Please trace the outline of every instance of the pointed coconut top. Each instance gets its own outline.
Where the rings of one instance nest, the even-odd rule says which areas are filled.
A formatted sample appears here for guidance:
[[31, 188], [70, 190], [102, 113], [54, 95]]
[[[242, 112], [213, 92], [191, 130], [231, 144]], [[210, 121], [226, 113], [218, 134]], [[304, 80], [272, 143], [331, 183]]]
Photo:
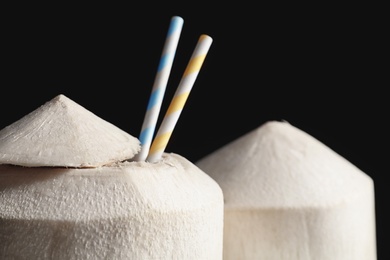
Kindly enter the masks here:
[[224, 193], [225, 203], [226, 208], [293, 208], [303, 206], [307, 207], [339, 204], [356, 197], [367, 191], [367, 187], [372, 188], [372, 179], [338, 154], [313, 137], [286, 122], [270, 121], [199, 160], [196, 165], [212, 177], [221, 187]]
[[52, 99], [14, 123], [6, 127], [0, 131], [0, 164], [9, 164], [32, 167], [47, 166], [72, 167], [96, 167], [132, 158], [140, 149], [140, 144], [138, 139], [128, 134], [112, 124], [102, 119], [65, 96], [61, 94]]

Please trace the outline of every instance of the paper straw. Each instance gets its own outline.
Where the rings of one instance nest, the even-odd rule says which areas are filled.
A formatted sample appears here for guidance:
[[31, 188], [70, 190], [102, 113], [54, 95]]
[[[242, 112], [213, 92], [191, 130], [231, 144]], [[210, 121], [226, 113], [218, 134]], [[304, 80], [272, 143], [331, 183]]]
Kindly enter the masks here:
[[141, 150], [134, 159], [138, 161], [144, 161], [148, 154], [155, 130], [156, 124], [161, 107], [163, 98], [168, 80], [178, 43], [180, 35], [184, 22], [182, 18], [178, 16], [172, 16], [165, 43], [160, 61], [152, 90], [146, 111], [139, 138], [141, 145]]
[[206, 35], [201, 35], [184, 73], [177, 89], [165, 115], [160, 127], [152, 144], [146, 161], [151, 162], [155, 162], [159, 161], [167, 145], [171, 135], [182, 111], [185, 103], [193, 86], [202, 65], [212, 42], [212, 38]]

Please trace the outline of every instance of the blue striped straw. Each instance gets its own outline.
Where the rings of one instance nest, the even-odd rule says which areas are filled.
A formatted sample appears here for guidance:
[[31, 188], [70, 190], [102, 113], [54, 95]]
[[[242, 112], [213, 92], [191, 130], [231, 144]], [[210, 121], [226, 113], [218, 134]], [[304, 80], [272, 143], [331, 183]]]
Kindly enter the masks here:
[[149, 100], [141, 131], [139, 138], [141, 145], [141, 149], [135, 158], [136, 161], [144, 161], [147, 157], [153, 137], [162, 103], [163, 98], [174, 58], [176, 51], [180, 35], [184, 22], [182, 18], [178, 16], [172, 16], [165, 43], [155, 79], [151, 94]]
[[184, 73], [178, 87], [170, 104], [163, 120], [150, 149], [149, 155], [146, 160], [153, 163], [159, 161], [166, 147], [172, 133], [181, 113], [192, 88], [212, 43], [212, 38], [207, 35], [201, 35]]

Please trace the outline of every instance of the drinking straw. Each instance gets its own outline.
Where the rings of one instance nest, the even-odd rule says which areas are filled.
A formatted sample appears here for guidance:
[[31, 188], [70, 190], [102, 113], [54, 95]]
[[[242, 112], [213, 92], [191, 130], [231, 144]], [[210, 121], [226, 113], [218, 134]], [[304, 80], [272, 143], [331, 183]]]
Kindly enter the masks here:
[[199, 39], [180, 82], [166, 113], [158, 131], [152, 144], [146, 161], [153, 163], [159, 161], [168, 143], [170, 137], [178, 120], [187, 99], [192, 88], [212, 42], [212, 38], [210, 36], [202, 34]]
[[162, 102], [173, 61], [177, 47], [180, 35], [184, 22], [182, 18], [178, 16], [172, 16], [169, 28], [160, 60], [152, 90], [147, 107], [139, 138], [141, 145], [141, 149], [134, 160], [140, 161], [144, 161], [148, 154], [158, 118], [159, 113], [161, 108]]

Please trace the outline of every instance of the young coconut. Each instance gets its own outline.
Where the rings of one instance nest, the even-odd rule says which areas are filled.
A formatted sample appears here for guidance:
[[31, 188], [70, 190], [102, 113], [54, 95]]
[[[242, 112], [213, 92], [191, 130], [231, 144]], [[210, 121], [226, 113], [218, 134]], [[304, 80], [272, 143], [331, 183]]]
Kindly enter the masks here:
[[196, 165], [210, 175], [221, 187], [224, 193], [225, 202], [223, 259], [239, 259], [330, 260], [376, 260], [375, 210], [374, 205], [374, 186], [371, 178], [338, 154], [311, 136], [286, 122], [270, 121], [198, 161]]
[[0, 259], [218, 259], [222, 259], [223, 219], [223, 194], [218, 184], [196, 166], [180, 155], [172, 153], [165, 153], [160, 161], [156, 163], [130, 161], [140, 149], [140, 143], [137, 139], [97, 116], [63, 95], [59, 95], [19, 120], [0, 131]]

